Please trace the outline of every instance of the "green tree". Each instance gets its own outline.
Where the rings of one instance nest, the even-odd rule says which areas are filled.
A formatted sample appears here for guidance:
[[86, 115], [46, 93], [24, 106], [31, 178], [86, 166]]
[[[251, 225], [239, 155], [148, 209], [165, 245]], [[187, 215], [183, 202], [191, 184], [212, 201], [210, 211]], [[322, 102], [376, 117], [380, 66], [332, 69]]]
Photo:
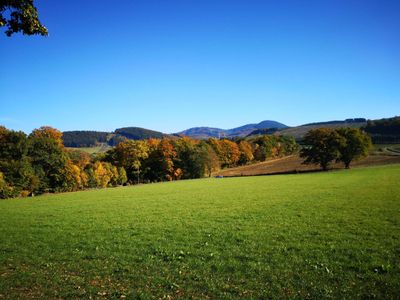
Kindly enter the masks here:
[[310, 130], [304, 138], [304, 146], [300, 153], [301, 157], [305, 158], [303, 163], [308, 164], [319, 164], [323, 170], [327, 170], [331, 162], [338, 159], [340, 156], [339, 148], [345, 139], [334, 130], [329, 128], [317, 128], [319, 129]]
[[287, 136], [283, 135], [279, 137], [284, 146], [284, 154], [286, 155], [290, 155], [295, 153], [299, 150], [299, 146], [296, 142], [296, 140], [291, 136]]
[[344, 163], [346, 169], [349, 169], [351, 162], [367, 156], [372, 145], [371, 139], [368, 135], [357, 128], [340, 128], [335, 131], [343, 138], [339, 146], [339, 154], [338, 160]]
[[29, 143], [26, 134], [22, 132], [18, 132], [6, 129], [5, 127], [0, 126], [0, 171], [3, 175], [3, 179], [6, 184], [8, 193], [7, 197], [13, 197], [25, 194], [28, 194], [34, 190], [37, 186], [39, 181], [34, 172], [28, 155], [29, 147]]
[[48, 36], [48, 32], [45, 26], [40, 23], [37, 10], [33, 3], [33, 0], [0, 0], [0, 27], [6, 26], [8, 28], [5, 32], [6, 36], [10, 36], [15, 33], [21, 32], [25, 35], [32, 35], [39, 34], [44, 36]]
[[10, 198], [15, 196], [14, 188], [8, 183], [5, 180], [4, 176], [2, 172], [0, 172], [0, 199]]
[[181, 179], [199, 178], [204, 176], [204, 169], [201, 162], [202, 159], [199, 147], [198, 146], [199, 142], [195, 140], [191, 139], [187, 137], [184, 137], [173, 141], [174, 148], [176, 152], [176, 156], [174, 160], [174, 168], [181, 171]]
[[257, 161], [264, 161], [275, 156], [275, 151], [277, 142], [275, 137], [270, 135], [263, 135], [261, 136], [256, 138], [253, 142], [255, 144], [254, 157]]

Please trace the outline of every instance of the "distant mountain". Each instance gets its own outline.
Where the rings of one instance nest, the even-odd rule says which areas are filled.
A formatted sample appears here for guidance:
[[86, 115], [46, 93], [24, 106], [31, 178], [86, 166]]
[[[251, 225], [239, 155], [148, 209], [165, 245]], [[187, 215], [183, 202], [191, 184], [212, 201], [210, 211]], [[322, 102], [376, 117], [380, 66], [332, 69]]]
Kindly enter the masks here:
[[249, 134], [253, 131], [259, 129], [270, 129], [274, 128], [279, 129], [287, 128], [289, 126], [276, 121], [266, 120], [256, 124], [249, 124], [235, 128], [227, 130], [228, 132], [228, 136], [234, 137], [235, 136], [245, 136]]
[[281, 129], [289, 127], [285, 125], [276, 121], [266, 120], [256, 124], [248, 124], [238, 127], [230, 129], [225, 129], [205, 127], [196, 127], [185, 130], [178, 133], [177, 134], [181, 136], [188, 136], [192, 138], [199, 139], [204, 139], [212, 137], [218, 138], [219, 137], [243, 137], [258, 129], [274, 128]]
[[100, 145], [116, 146], [119, 142], [128, 139], [138, 140], [152, 138], [157, 138], [187, 136], [196, 139], [206, 139], [212, 137], [216, 138], [245, 137], [250, 135], [269, 134], [284, 135], [293, 136], [296, 140], [301, 141], [304, 136], [309, 130], [317, 128], [326, 127], [332, 128], [347, 127], [362, 128], [370, 134], [375, 142], [380, 143], [390, 143], [399, 142], [400, 138], [400, 117], [378, 120], [368, 120], [361, 118], [348, 119], [341, 121], [336, 120], [334, 121], [311, 123], [293, 127], [289, 127], [279, 122], [268, 120], [259, 123], [249, 124], [230, 129], [224, 129], [208, 127], [195, 127], [171, 135], [156, 131], [138, 127], [126, 127], [117, 129], [113, 132], [85, 131], [69, 131], [63, 132], [63, 139], [65, 147], [90, 147]]
[[205, 127], [195, 127], [183, 131], [178, 133], [177, 134], [177, 135], [182, 136], [186, 136], [191, 137], [195, 139], [204, 139], [212, 137], [216, 138], [226, 136], [226, 130], [221, 129], [217, 128]]

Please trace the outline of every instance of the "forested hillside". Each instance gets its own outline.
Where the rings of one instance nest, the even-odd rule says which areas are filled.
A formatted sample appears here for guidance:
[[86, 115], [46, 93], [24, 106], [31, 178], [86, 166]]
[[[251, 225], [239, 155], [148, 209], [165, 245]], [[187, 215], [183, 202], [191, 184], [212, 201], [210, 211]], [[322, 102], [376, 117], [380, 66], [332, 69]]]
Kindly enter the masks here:
[[400, 143], [400, 117], [394, 117], [392, 118], [383, 119], [375, 120], [369, 120], [363, 130], [370, 134], [374, 143], [386, 144], [393, 143]]
[[96, 146], [100, 144], [106, 144], [110, 146], [115, 146], [121, 142], [127, 139], [136, 140], [140, 140], [152, 138], [161, 138], [169, 136], [160, 132], [142, 128], [136, 127], [126, 127], [117, 129], [113, 132], [85, 131], [67, 131], [63, 132], [62, 141], [63, 139], [64, 146], [69, 147], [77, 148], [86, 147], [91, 147]]
[[139, 140], [153, 138], [160, 138], [167, 137], [167, 135], [161, 132], [151, 130], [143, 128], [137, 127], [123, 127], [125, 128], [120, 128], [115, 130], [114, 134], [118, 135], [134, 140]]
[[110, 133], [106, 132], [90, 131], [65, 131], [62, 136], [63, 142], [66, 147], [89, 147], [94, 146], [100, 143], [105, 143], [107, 142], [107, 138]]

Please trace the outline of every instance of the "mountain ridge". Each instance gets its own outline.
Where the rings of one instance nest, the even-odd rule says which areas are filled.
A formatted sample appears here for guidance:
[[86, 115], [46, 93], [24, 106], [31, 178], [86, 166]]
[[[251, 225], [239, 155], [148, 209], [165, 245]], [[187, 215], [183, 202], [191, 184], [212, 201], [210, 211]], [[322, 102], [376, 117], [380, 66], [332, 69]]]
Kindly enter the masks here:
[[265, 120], [258, 123], [252, 123], [229, 129], [225, 129], [209, 127], [193, 127], [182, 131], [175, 134], [182, 136], [188, 136], [194, 138], [202, 139], [212, 137], [218, 138], [223, 137], [238, 137], [236, 136], [242, 137], [247, 135], [253, 131], [258, 129], [271, 128], [275, 128], [279, 129], [288, 128], [288, 126], [282, 123], [276, 121], [270, 120]]

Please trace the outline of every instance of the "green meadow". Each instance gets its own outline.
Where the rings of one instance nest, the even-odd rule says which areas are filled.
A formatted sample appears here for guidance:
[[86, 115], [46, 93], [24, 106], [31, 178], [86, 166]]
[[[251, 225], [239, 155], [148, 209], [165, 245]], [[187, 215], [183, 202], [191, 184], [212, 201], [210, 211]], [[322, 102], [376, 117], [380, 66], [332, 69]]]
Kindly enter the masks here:
[[400, 165], [386, 166], [308, 174], [191, 180], [69, 193], [0, 201], [0, 299], [59, 298], [66, 299], [89, 298], [119, 299], [188, 298], [200, 299], [263, 298], [397, 298], [400, 294]]

